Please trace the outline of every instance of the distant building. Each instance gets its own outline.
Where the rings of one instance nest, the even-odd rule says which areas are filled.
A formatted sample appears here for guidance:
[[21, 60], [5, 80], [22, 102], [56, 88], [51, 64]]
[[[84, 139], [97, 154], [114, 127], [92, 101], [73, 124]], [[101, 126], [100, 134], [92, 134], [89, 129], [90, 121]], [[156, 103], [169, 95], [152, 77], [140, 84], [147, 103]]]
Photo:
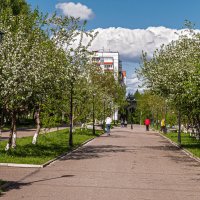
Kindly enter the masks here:
[[[122, 61], [121, 63], [119, 52], [115, 52], [109, 51], [100, 50], [98, 51], [94, 51], [94, 53], [92, 56], [92, 61], [96, 63], [102, 68], [103, 72], [109, 71], [113, 73], [115, 80], [120, 82], [122, 86], [126, 86], [126, 71], [122, 71]], [[114, 113], [113, 114], [112, 119], [114, 120], [118, 120], [118, 109], [116, 108]]]
[[119, 52], [115, 52], [109, 51], [100, 50], [98, 51], [94, 51], [94, 54], [92, 58], [92, 61], [97, 63], [102, 69], [104, 71], [108, 71], [113, 72], [113, 73], [115, 80], [119, 80], [122, 84], [123, 85], [125, 85], [125, 82], [123, 82], [125, 79], [124, 74], [126, 74], [126, 72], [124, 71], [122, 71], [122, 63], [120, 59]]

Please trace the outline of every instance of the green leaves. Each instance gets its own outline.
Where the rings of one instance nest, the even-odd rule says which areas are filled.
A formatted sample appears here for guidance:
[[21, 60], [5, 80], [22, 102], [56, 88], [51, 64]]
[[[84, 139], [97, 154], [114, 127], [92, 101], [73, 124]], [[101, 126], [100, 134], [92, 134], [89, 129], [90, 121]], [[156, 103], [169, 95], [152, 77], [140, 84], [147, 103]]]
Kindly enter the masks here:
[[[113, 74], [103, 73], [100, 67], [91, 62], [92, 53], [87, 50], [98, 33], [85, 30], [86, 23], [72, 17], [66, 17], [54, 15], [52, 16], [43, 16], [37, 9], [30, 13], [27, 8], [27, 12], [21, 10], [18, 13], [18, 5], [23, 7], [23, 1], [8, 1], [8, 9], [0, 19], [0, 29], [6, 33], [3, 41], [0, 45], [0, 90], [1, 108], [5, 109], [7, 113], [11, 113], [14, 109], [19, 115], [25, 112], [32, 112], [35, 106], [39, 106], [41, 109], [42, 122], [44, 126], [56, 126], [61, 120], [61, 115], [64, 114], [69, 117], [69, 98], [72, 90], [74, 99], [73, 106], [73, 114], [75, 122], [91, 121], [91, 114], [92, 96], [95, 91], [95, 115], [97, 119], [102, 120], [104, 97], [111, 104], [116, 107], [122, 105], [125, 100], [125, 88], [122, 88], [118, 82], [114, 79]], [[106, 107], [106, 112], [111, 112], [110, 108]]]
[[199, 73], [199, 60], [200, 54], [199, 50], [200, 38], [199, 34], [195, 34], [192, 30], [183, 34], [177, 41], [173, 41], [169, 44], [165, 46], [163, 45], [160, 50], [156, 50], [154, 54], [152, 59], [147, 59], [147, 54], [143, 54], [142, 59], [143, 63], [138, 73], [144, 80], [147, 87], [151, 89], [154, 93], [158, 94], [167, 99], [175, 106], [177, 110], [181, 110], [183, 114], [184, 112], [190, 118], [194, 118], [198, 119], [200, 114], [200, 109], [199, 105], [200, 97], [199, 82], [200, 84]]

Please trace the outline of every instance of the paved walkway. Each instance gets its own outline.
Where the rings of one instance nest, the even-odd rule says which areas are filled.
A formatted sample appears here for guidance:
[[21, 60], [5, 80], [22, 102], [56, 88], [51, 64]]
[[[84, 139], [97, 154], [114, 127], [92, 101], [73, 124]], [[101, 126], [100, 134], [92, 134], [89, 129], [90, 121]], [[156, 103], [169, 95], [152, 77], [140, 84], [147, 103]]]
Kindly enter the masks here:
[[134, 125], [134, 129], [126, 128], [116, 128], [111, 132], [111, 136], [102, 136], [97, 138], [80, 149], [42, 169], [6, 168], [0, 167], [0, 179], [6, 179], [12, 181], [17, 181], [17, 184], [1, 197], [2, 200], [17, 200], [21, 199], [30, 200], [120, 200], [200, 200], [200, 163], [192, 159], [172, 145], [158, 134], [152, 131], [146, 132], [144, 126], [138, 126]]

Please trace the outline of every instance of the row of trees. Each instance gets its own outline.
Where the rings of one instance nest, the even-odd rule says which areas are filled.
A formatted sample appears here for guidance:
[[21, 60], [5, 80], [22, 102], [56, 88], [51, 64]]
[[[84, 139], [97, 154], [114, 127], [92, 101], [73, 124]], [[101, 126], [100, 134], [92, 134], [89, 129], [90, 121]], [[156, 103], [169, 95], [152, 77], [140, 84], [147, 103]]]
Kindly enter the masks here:
[[[178, 40], [172, 42], [167, 45], [162, 45], [161, 48], [155, 51], [152, 58], [150, 60], [147, 54], [143, 52], [142, 59], [142, 63], [141, 67], [138, 71], [138, 75], [143, 81], [145, 85], [152, 93], [157, 95], [162, 98], [167, 106], [169, 106], [178, 113], [179, 113], [179, 117], [182, 116], [187, 124], [195, 125], [198, 133], [200, 132], [200, 67], [199, 59], [200, 57], [199, 45], [200, 43], [200, 34], [195, 32], [191, 29], [186, 29], [183, 33]], [[152, 104], [155, 106], [157, 101]]]
[[[96, 119], [103, 120], [103, 105], [112, 102], [113, 108], [122, 105], [125, 91], [114, 78], [113, 74], [109, 73], [103, 73], [101, 69], [96, 64], [91, 62], [91, 53], [87, 50], [98, 33], [91, 32], [85, 30], [86, 23], [72, 17], [66, 17], [54, 15], [52, 16], [44, 16], [37, 10], [31, 11], [29, 7], [24, 0], [18, 1], [12, 0], [8, 0], [0, 4], [1, 11], [0, 16], [0, 30], [4, 32], [4, 36], [0, 46], [0, 92], [1, 125], [1, 129], [7, 117], [11, 122], [11, 131], [9, 140], [6, 149], [16, 146], [16, 118], [22, 115], [34, 114], [37, 124], [37, 130], [33, 138], [33, 144], [35, 144], [40, 130], [41, 124], [48, 126], [54, 126], [61, 122], [62, 115], [67, 118], [70, 125], [70, 133], [69, 146], [73, 145], [72, 131], [74, 122], [87, 122], [91, 120], [92, 116], [92, 110], [93, 96], [95, 99], [95, 115]], [[88, 37], [88, 44], [82, 44], [83, 37]]]
[[152, 93], [152, 92], [148, 90], [141, 93], [137, 90], [133, 95], [129, 94], [129, 98], [130, 100], [130, 95], [134, 101], [133, 103], [135, 108], [130, 117], [132, 117], [132, 121], [137, 124], [144, 124], [144, 122], [146, 118], [150, 118], [151, 119], [151, 123], [152, 125], [157, 127], [158, 129], [160, 126], [160, 122], [163, 118], [167, 120], [166, 121], [167, 125], [171, 127], [176, 125], [177, 123], [177, 114], [176, 110], [169, 106], [169, 105], [165, 98], [162, 97]]

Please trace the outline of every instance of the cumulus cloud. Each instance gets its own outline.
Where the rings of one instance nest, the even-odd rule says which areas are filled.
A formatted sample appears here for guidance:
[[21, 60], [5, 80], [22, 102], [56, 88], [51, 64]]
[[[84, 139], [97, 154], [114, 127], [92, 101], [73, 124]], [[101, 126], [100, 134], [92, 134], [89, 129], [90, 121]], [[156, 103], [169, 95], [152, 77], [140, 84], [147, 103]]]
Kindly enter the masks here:
[[100, 28], [94, 30], [100, 32], [96, 38], [92, 43], [91, 50], [97, 50], [101, 49], [113, 51], [118, 51], [120, 55], [122, 62], [123, 69], [127, 70], [127, 93], [134, 93], [138, 88], [140, 92], [144, 89], [137, 86], [142, 84], [138, 79], [135, 73], [135, 69], [139, 66], [140, 59], [141, 57], [142, 51], [147, 52], [150, 58], [156, 49], [159, 49], [162, 44], [168, 44], [173, 40], [177, 40], [180, 34], [181, 35], [183, 30], [170, 29], [165, 27], [150, 27], [146, 29], [136, 29], [115, 28], [111, 28], [104, 29]]
[[74, 4], [76, 3], [71, 2], [67, 2], [69, 3], [60, 3], [56, 4], [56, 9], [60, 9], [64, 15], [69, 16], [75, 17], [76, 18], [80, 18], [82, 20], [88, 20], [92, 18], [93, 18], [94, 14], [92, 10], [85, 5], [84, 5], [80, 3]]
[[143, 88], [138, 88], [139, 85], [142, 85], [141, 81], [139, 81], [135, 72], [135, 70], [139, 67], [139, 63], [123, 61], [122, 63], [123, 67], [123, 70], [125, 70], [127, 75], [126, 84], [127, 95], [129, 93], [136, 93], [134, 92], [138, 89], [139, 91], [143, 91]]
[[137, 29], [115, 28], [111, 27], [106, 29], [99, 28], [94, 30], [99, 32], [99, 33], [93, 42], [89, 50], [98, 50], [103, 49], [106, 51], [110, 50], [111, 51], [115, 51], [119, 52], [122, 63], [123, 69], [127, 70], [127, 92], [135, 92], [138, 87], [139, 81], [136, 76], [135, 72], [135, 68], [139, 66], [140, 59], [141, 57], [142, 51], [147, 52], [148, 56], [151, 57], [156, 49], [159, 49], [162, 44], [168, 44], [173, 40], [177, 40], [181, 34], [183, 34], [184, 30], [180, 30], [165, 28], [167, 27], [150, 27], [146, 29]]
[[141, 55], [142, 51], [146, 52], [151, 56], [155, 50], [161, 46], [162, 44], [166, 44], [173, 40], [179, 39], [178, 38], [178, 34], [180, 34], [182, 30], [168, 29], [170, 28], [160, 27], [150, 27], [146, 29], [132, 29], [118, 28], [114, 28], [110, 27], [112, 28], [103, 29], [99, 28], [94, 30], [99, 32], [98, 36], [97, 37], [94, 41], [91, 47], [92, 50], [96, 50], [104, 48], [106, 50], [117, 51], [120, 53], [122, 60], [134, 62], [139, 62]]

